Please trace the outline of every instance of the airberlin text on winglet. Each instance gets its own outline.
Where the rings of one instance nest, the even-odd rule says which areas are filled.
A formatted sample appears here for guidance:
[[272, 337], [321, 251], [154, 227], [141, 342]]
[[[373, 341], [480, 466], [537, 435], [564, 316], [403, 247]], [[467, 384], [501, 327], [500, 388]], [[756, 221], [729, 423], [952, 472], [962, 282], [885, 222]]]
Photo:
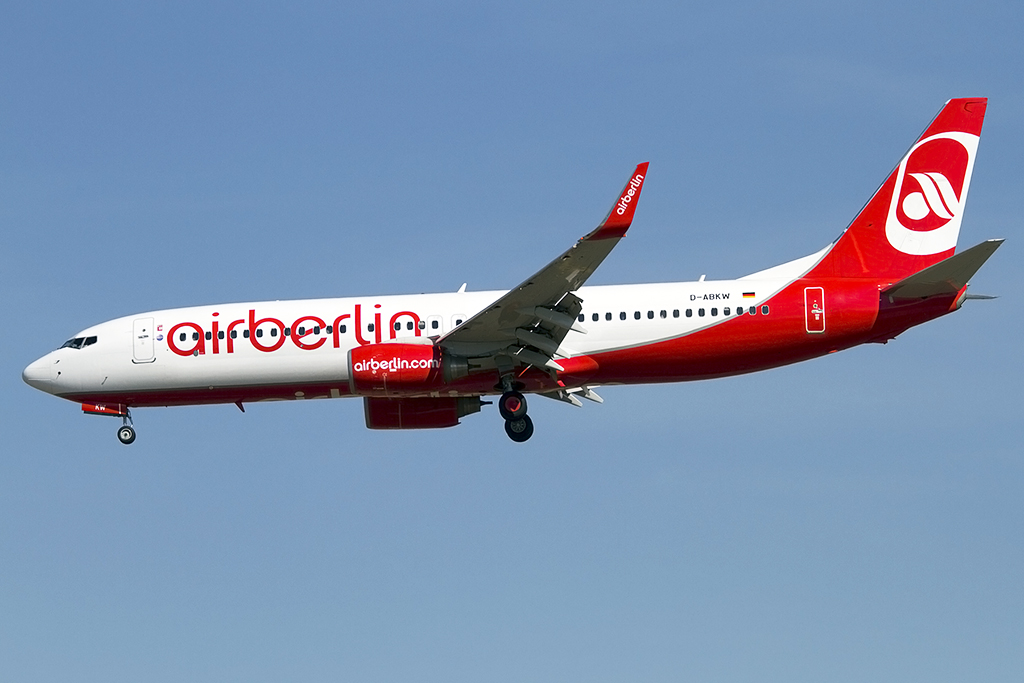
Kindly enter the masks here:
[[644, 175], [638, 172], [630, 181], [625, 192], [621, 196], [616, 208], [616, 213], [621, 216], [624, 215], [629, 205], [633, 200], [644, 180]]

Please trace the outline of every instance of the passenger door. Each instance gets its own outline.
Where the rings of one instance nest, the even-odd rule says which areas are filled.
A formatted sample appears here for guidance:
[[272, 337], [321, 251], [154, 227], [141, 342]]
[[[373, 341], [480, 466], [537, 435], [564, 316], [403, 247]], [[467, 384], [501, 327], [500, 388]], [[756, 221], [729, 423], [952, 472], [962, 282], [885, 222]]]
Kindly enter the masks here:
[[149, 363], [155, 361], [155, 349], [153, 337], [154, 318], [142, 318], [134, 320], [133, 329], [133, 362], [138, 363]]

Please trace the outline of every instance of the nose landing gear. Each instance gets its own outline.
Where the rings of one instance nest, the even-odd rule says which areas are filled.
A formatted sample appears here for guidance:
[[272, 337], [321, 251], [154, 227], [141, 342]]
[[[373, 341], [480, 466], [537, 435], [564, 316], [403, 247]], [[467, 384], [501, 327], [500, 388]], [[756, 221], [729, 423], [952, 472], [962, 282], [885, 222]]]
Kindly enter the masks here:
[[136, 433], [131, 423], [132, 421], [130, 412], [126, 407], [122, 418], [123, 422], [122, 426], [118, 429], [117, 437], [122, 444], [129, 445], [135, 441], [136, 437]]
[[124, 425], [118, 429], [117, 435], [120, 442], [126, 445], [133, 443], [136, 437], [136, 433], [132, 426]]

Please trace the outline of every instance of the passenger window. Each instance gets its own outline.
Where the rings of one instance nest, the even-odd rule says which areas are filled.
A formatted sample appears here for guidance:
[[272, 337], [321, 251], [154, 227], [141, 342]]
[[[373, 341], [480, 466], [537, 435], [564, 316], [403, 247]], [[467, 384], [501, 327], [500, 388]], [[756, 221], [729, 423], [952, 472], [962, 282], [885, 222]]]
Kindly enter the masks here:
[[667, 318], [667, 311], [665, 310], [661, 310], [660, 313], [660, 317], [663, 319]]
[[592, 320], [595, 322], [599, 321], [600, 317], [601, 316], [597, 313], [593, 313], [595, 314], [592, 314]]
[[394, 325], [394, 330], [397, 331], [401, 330], [401, 323], [399, 322], [395, 322]]
[[285, 327], [284, 330], [284, 336], [290, 336], [291, 329], [289, 328], [291, 327]]
[[218, 339], [222, 340], [225, 339], [225, 334], [222, 330], [218, 332]]
[[243, 330], [243, 337], [248, 339], [250, 336], [250, 332], [248, 329], [244, 329], [246, 330]]
[[421, 331], [422, 330], [426, 329], [426, 322], [422, 320], [418, 322], [418, 327]]
[[433, 320], [432, 322], [431, 320], [431, 325], [432, 329], [436, 329], [435, 330], [439, 328], [439, 321], [437, 320]]
[[[300, 326], [298, 329], [298, 334], [301, 336], [305, 334], [305, 330], [304, 326]], [[286, 335], [288, 331], [288, 328], [286, 328]]]
[[648, 319], [653, 319], [654, 317], [654, 312], [653, 310], [649, 310], [647, 314]]
[[731, 312], [731, 311], [730, 307], [725, 307], [723, 310], [723, 315], [725, 316], [729, 316]]
[[693, 313], [693, 310], [691, 309], [686, 309], [685, 314], [687, 318], [692, 317]]
[[585, 321], [585, 315], [581, 313], [578, 317], [578, 322], [582, 322], [581, 323]]
[[678, 309], [674, 309], [673, 312], [673, 318], [679, 318], [680, 316], [680, 310]]
[[320, 334], [320, 328], [319, 326], [315, 326], [313, 331], [315, 335], [316, 334]]
[[717, 307], [713, 307], [711, 310], [711, 316], [715, 317], [718, 315], [718, 311]]
[[277, 337], [278, 333], [277, 327], [272, 327], [270, 331], [272, 337]]
[[620, 312], [620, 320], [621, 320], [625, 321], [627, 316], [625, 312]]
[[230, 335], [230, 336], [232, 339], [236, 339], [237, 337], [237, 330], [231, 330]]
[[339, 334], [343, 334], [347, 332], [347, 325], [343, 324], [339, 326]]
[[371, 323], [369, 324], [368, 325], [368, 332], [373, 332], [374, 330], [374, 325], [375, 324]]
[[634, 317], [636, 320], [640, 320], [641, 318], [641, 312], [639, 311], [635, 311], [634, 316]]
[[185, 342], [186, 340], [186, 333], [180, 333], [179, 336], [179, 342]]
[[611, 312], [607, 312], [605, 315], [606, 322], [607, 321], [611, 321], [612, 319], [612, 314]]
[[263, 334], [263, 330], [259, 328], [257, 328], [256, 331], [256, 337], [258, 338], [262, 338]]
[[463, 320], [462, 318], [458, 318], [457, 320], [456, 318], [455, 325], [457, 326], [462, 324]]
[[412, 321], [408, 321], [407, 324], [407, 330], [411, 330], [410, 331], [414, 329], [414, 324]]
[[756, 315], [757, 310], [755, 306], [751, 306], [750, 308], [749, 306], [749, 314], [752, 315]]
[[194, 332], [192, 336], [193, 341], [198, 341], [199, 339], [199, 334], [198, 332]]
[[699, 308], [698, 311], [698, 316], [700, 317], [704, 317], [705, 315], [705, 309], [703, 308]]
[[769, 314], [769, 306], [764, 304], [761, 308], [761, 312], [764, 316]]

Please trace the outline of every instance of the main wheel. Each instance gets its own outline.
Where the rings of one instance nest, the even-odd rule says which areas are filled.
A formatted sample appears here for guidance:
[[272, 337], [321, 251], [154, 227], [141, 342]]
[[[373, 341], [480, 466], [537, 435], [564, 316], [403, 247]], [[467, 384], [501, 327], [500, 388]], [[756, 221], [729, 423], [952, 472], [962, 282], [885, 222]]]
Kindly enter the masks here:
[[525, 414], [522, 418], [505, 421], [505, 430], [510, 439], [516, 442], [524, 442], [531, 438], [534, 432], [534, 427], [531, 418]]
[[120, 442], [126, 445], [133, 443], [136, 437], [135, 431], [132, 426], [124, 425], [118, 429], [117, 435]]
[[513, 420], [517, 420], [525, 416], [527, 411], [527, 406], [525, 398], [519, 391], [510, 391], [505, 393], [499, 398], [498, 405], [499, 413], [505, 421]]

